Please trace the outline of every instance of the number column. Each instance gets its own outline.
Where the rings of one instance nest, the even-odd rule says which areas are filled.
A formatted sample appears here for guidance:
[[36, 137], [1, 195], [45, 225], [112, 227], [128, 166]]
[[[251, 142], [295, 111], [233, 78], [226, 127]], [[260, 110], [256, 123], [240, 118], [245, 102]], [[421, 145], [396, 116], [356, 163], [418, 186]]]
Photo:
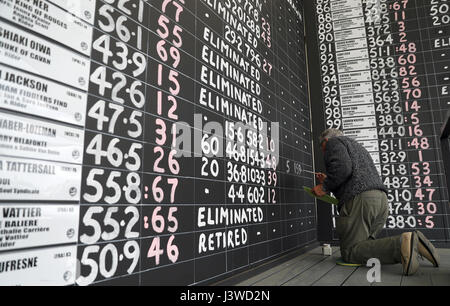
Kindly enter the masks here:
[[[282, 197], [280, 189], [280, 169], [281, 163], [285, 163], [286, 158], [281, 161], [282, 147], [282, 134], [279, 117], [279, 111], [281, 100], [277, 98], [278, 84], [278, 49], [277, 38], [279, 21], [275, 20], [274, 16], [281, 16], [280, 10], [284, 9], [283, 3], [279, 2], [273, 2], [263, 6], [260, 13], [261, 41], [258, 45], [258, 50], [261, 56], [262, 66], [261, 74], [262, 100], [262, 120], [267, 124], [261, 132], [259, 130], [257, 152], [257, 167], [261, 173], [261, 181], [257, 180], [257, 183], [267, 188], [265, 196], [265, 204], [263, 208], [265, 213], [264, 226], [260, 225], [255, 226], [256, 233], [252, 242], [255, 244], [268, 239], [268, 243], [262, 243], [252, 248], [252, 261], [258, 260], [258, 254], [261, 253], [267, 257], [282, 252], [283, 220]], [[277, 122], [278, 126], [272, 124]], [[277, 104], [272, 102], [277, 100]]]
[[[341, 103], [340, 98], [337, 90], [338, 82], [336, 62], [333, 25], [332, 21], [331, 4], [331, 0], [316, 0], [316, 11], [317, 21], [318, 41], [320, 56], [320, 64], [322, 88], [322, 100], [324, 104], [325, 124], [326, 128], [331, 128], [342, 129]], [[335, 218], [333, 217], [333, 227], [335, 228]], [[333, 210], [333, 216], [338, 212]]]
[[416, 43], [420, 38], [417, 19], [409, 18], [411, 11], [415, 7], [415, 3], [408, 1], [397, 1], [392, 4], [392, 11], [395, 22], [395, 27], [398, 31], [398, 43], [395, 50], [397, 55], [396, 60], [399, 67], [399, 78], [401, 89], [401, 97], [403, 102], [404, 122], [404, 131], [397, 129], [397, 137], [406, 136], [403, 144], [407, 151], [407, 159], [400, 156], [403, 162], [411, 161], [408, 165], [410, 176], [410, 183], [406, 183], [406, 178], [402, 178], [398, 188], [411, 189], [413, 206], [407, 216], [397, 216], [395, 225], [399, 228], [421, 228], [429, 237], [433, 238], [431, 229], [442, 228], [443, 224], [440, 215], [440, 210], [436, 203], [440, 196], [436, 188], [436, 178], [433, 174], [434, 167], [433, 162], [436, 158], [433, 152], [436, 147], [435, 139], [428, 137], [433, 134], [428, 115], [429, 102], [424, 85], [426, 71], [424, 65], [423, 55], [420, 51], [420, 45]]
[[80, 217], [80, 231], [78, 257], [80, 261], [80, 270], [77, 285], [87, 285], [129, 275], [130, 283], [138, 284], [138, 276], [134, 274], [139, 271], [140, 247], [140, 214], [142, 171], [142, 160], [144, 120], [143, 109], [145, 105], [147, 58], [147, 40], [144, 25], [145, 5], [143, 1], [137, 0], [127, 5], [119, 1], [98, 2], [95, 21], [85, 140], [85, 153], [82, 184], [82, 203]]
[[342, 123], [341, 104], [338, 89], [338, 84], [339, 82], [337, 74], [336, 57], [336, 49], [334, 39], [333, 18], [332, 20], [331, 4], [331, 0], [316, 0], [316, 13], [317, 17], [320, 57], [320, 66], [322, 78], [323, 99], [325, 104], [326, 127], [340, 129], [342, 128]]
[[[379, 140], [377, 143], [380, 152], [378, 169], [385, 185], [388, 189], [388, 194], [390, 214], [388, 221], [395, 220], [397, 215], [410, 212], [411, 208], [411, 203], [407, 199], [405, 204], [404, 200], [399, 197], [399, 185], [401, 181], [408, 185], [409, 183], [408, 173], [406, 165], [399, 162], [396, 158], [406, 157], [406, 153], [403, 148], [401, 139], [396, 138], [391, 132], [397, 130], [399, 126], [402, 126], [404, 121], [400, 98], [400, 90], [393, 43], [395, 38], [390, 25], [390, 20], [389, 7], [387, 1], [376, 2], [375, 0], [367, 3], [365, 7], [369, 50], [371, 64], [374, 93]], [[407, 195], [408, 191], [403, 193], [408, 199]], [[393, 157], [393, 151], [396, 152]], [[392, 226], [391, 222], [387, 222]]]
[[194, 209], [195, 195], [194, 166], [190, 144], [192, 131], [187, 123], [192, 124], [194, 109], [192, 102], [194, 89], [193, 82], [187, 77], [192, 77], [194, 70], [194, 62], [191, 57], [194, 52], [194, 45], [188, 42], [195, 40], [188, 25], [193, 23], [193, 15], [188, 10], [184, 0], [161, 0], [149, 2], [149, 43], [148, 52], [152, 69], [148, 70], [149, 87], [147, 97], [145, 125], [144, 172], [142, 220], [141, 263], [141, 282], [146, 285], [188, 285], [194, 283]]

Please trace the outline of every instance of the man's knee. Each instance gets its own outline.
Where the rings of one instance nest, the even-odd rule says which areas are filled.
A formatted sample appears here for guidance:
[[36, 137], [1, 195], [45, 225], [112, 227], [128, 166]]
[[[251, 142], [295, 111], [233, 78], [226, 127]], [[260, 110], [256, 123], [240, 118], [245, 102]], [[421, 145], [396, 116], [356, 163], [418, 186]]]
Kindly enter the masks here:
[[358, 245], [354, 245], [353, 247], [341, 249], [341, 256], [344, 261], [344, 262], [352, 264], [365, 264], [367, 260], [367, 254], [365, 254], [356, 246]]
[[352, 255], [351, 248], [342, 248], [342, 245], [340, 250], [341, 252], [341, 254], [342, 260], [347, 263], [351, 263], [354, 264], [357, 262], [353, 262], [353, 259], [351, 255]]
[[350, 263], [349, 256], [347, 254], [346, 250], [342, 250], [341, 248], [341, 254], [342, 260], [346, 263]]

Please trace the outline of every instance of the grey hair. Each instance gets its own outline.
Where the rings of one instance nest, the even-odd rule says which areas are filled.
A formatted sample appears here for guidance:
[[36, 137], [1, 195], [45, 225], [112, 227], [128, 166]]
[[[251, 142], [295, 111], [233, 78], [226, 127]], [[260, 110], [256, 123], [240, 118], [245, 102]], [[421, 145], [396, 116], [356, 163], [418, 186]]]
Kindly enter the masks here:
[[330, 139], [332, 138], [344, 136], [343, 132], [341, 130], [335, 129], [326, 129], [321, 135], [319, 139], [319, 143], [322, 144], [326, 139]]

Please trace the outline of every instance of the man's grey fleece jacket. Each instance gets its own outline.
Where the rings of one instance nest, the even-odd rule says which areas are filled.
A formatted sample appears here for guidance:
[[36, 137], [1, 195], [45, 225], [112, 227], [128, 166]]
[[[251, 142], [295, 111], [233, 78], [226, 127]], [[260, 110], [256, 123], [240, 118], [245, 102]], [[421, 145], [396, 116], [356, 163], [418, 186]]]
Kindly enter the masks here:
[[330, 191], [339, 199], [339, 211], [343, 204], [362, 192], [373, 190], [380, 190], [387, 193], [387, 189], [383, 184], [369, 152], [360, 144], [347, 137], [346, 136], [331, 138], [327, 143], [325, 153], [325, 162], [327, 179], [323, 182], [325, 191]]

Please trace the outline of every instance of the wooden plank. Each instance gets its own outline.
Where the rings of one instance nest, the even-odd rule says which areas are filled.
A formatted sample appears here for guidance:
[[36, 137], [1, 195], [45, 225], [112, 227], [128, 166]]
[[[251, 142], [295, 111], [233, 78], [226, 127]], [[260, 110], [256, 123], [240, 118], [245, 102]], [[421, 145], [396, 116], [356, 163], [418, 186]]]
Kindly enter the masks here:
[[367, 273], [369, 272], [369, 268], [364, 266], [360, 267], [358, 267], [356, 271], [350, 275], [348, 279], [344, 281], [343, 286], [371, 286], [372, 284], [367, 279]]
[[[440, 256], [441, 262], [441, 266], [444, 267], [450, 267], [450, 249], [438, 249], [439, 254]], [[431, 267], [431, 264], [430, 265]]]
[[296, 264], [288, 267], [254, 284], [256, 286], [280, 286], [311, 267], [322, 261], [327, 258], [322, 255], [313, 254], [303, 259]]
[[315, 286], [339, 286], [358, 268], [354, 267], [351, 267], [339, 266], [337, 265], [321, 278], [312, 285]]
[[438, 249], [441, 259], [441, 264], [439, 268], [435, 268], [428, 260], [424, 259], [419, 259], [420, 265], [418, 272], [414, 276], [403, 277], [401, 285], [404, 286], [424, 286], [443, 285], [447, 286], [450, 285], [450, 277], [448, 276], [450, 273], [450, 251], [443, 249]]
[[321, 250], [320, 246], [310, 251], [283, 263], [267, 270], [244, 281], [237, 284], [236, 286], [251, 286], [256, 283], [286, 268], [299, 262], [312, 254], [320, 254]]
[[450, 286], [450, 249], [439, 249], [438, 251], [440, 255], [441, 260], [439, 268], [435, 268], [432, 270], [434, 270], [432, 274], [431, 275], [431, 281], [433, 286]]
[[283, 286], [310, 286], [313, 284], [326, 274], [332, 269], [336, 266], [336, 260], [341, 257], [340, 252], [341, 251], [337, 251], [336, 253], [322, 261], [311, 267], [305, 271], [283, 284]]
[[401, 264], [396, 264], [394, 265], [382, 265], [381, 268], [381, 283], [373, 283], [372, 286], [399, 286], [401, 285], [402, 277], [402, 268]]
[[381, 283], [374, 283], [373, 286], [405, 286], [428, 285], [450, 285], [449, 279], [450, 277], [450, 250], [446, 249], [439, 249], [438, 251], [441, 257], [441, 263], [442, 267], [438, 269], [432, 267], [432, 264], [425, 260], [425, 261], [420, 260], [421, 267], [416, 275], [407, 277], [402, 275], [402, 268], [401, 264], [393, 265], [383, 265], [381, 271]]
[[450, 256], [450, 249], [444, 249], [440, 248], [442, 249], [438, 249], [438, 251], [441, 257], [442, 256]]
[[432, 286], [431, 278], [430, 273], [432, 273], [433, 268], [429, 267], [420, 267], [418, 271], [413, 275], [409, 276], [404, 276], [402, 279], [401, 286]]
[[339, 248], [333, 248], [333, 256], [329, 257], [322, 256], [320, 247], [292, 259], [278, 266], [272, 268], [239, 284], [241, 286], [257, 285], [260, 286], [307, 286], [311, 285], [352, 286], [370, 285], [375, 286], [438, 286], [450, 286], [450, 249], [439, 249], [441, 260], [441, 268], [435, 268], [426, 260], [420, 260], [420, 267], [418, 272], [414, 276], [404, 277], [402, 274], [402, 268], [401, 264], [391, 265], [382, 265], [381, 270], [381, 283], [377, 283], [369, 284], [366, 277], [369, 268], [365, 267], [358, 267], [360, 268], [336, 266], [336, 261], [340, 256]]
[[[420, 261], [421, 266], [421, 270], [423, 269], [425, 274], [426, 272], [430, 280], [432, 286], [450, 286], [450, 249], [438, 249], [439, 254], [441, 259], [439, 268], [434, 268], [432, 264], [428, 260]], [[425, 269], [422, 268], [426, 267]]]
[[450, 267], [446, 266], [448, 267], [435, 269], [431, 275], [431, 280], [432, 286], [450, 286]]

